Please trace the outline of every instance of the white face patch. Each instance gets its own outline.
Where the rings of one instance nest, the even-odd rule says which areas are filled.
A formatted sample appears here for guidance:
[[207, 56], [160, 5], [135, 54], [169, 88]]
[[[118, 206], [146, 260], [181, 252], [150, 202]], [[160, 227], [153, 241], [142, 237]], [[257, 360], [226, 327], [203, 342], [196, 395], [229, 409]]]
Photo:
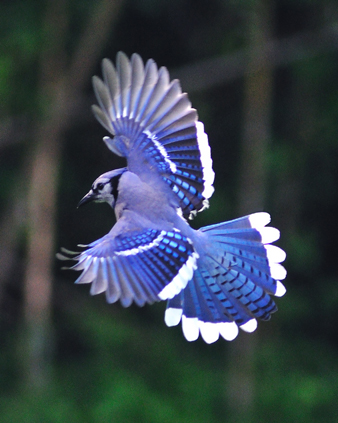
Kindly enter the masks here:
[[99, 191], [102, 196], [106, 196], [112, 194], [112, 188], [108, 181], [104, 186], [102, 190], [100, 191]]
[[[99, 202], [106, 202], [112, 206], [113, 207], [115, 200], [114, 196], [112, 193], [112, 187], [110, 183], [110, 181], [105, 178], [103, 179], [102, 177], [102, 180], [98, 179], [93, 185], [93, 187], [91, 191], [95, 197], [94, 201]], [[103, 184], [103, 187], [100, 186], [100, 184]]]
[[121, 168], [113, 171], [107, 172], [103, 174], [96, 179], [92, 185], [92, 188], [88, 194], [90, 201], [90, 199], [96, 202], [107, 202], [113, 209], [118, 196], [118, 192], [119, 182], [121, 177], [126, 170], [126, 168]]

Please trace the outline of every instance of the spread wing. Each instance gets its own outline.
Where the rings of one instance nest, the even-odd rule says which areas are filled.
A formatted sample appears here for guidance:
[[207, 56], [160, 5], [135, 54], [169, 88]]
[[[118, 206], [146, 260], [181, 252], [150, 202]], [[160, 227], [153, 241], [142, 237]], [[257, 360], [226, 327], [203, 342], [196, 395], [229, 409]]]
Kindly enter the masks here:
[[208, 200], [213, 193], [214, 174], [208, 141], [203, 124], [199, 122], [196, 110], [192, 108], [186, 93], [182, 93], [179, 80], [170, 81], [168, 70], [164, 67], [158, 68], [152, 59], [148, 60], [145, 67], [139, 55], [133, 54], [130, 61], [124, 53], [118, 52], [115, 67], [107, 58], [102, 62], [103, 80], [97, 77], [93, 78], [94, 89], [99, 105], [93, 105], [93, 111], [97, 119], [113, 136], [103, 138], [109, 149], [119, 156], [126, 157], [128, 169], [137, 174], [143, 181], [150, 182], [155, 178], [161, 178], [178, 198], [184, 217], [192, 218], [196, 213], [208, 206]]
[[142, 228], [125, 219], [121, 218], [107, 235], [87, 246], [86, 250], [73, 257], [75, 253], [62, 249], [66, 255], [58, 254], [58, 258], [64, 260], [75, 260], [76, 264], [70, 268], [82, 272], [75, 283], [91, 283], [91, 295], [106, 292], [107, 302], [113, 303], [119, 300], [124, 307], [128, 307], [133, 302], [140, 306], [162, 300], [172, 298], [185, 288], [197, 266], [198, 255], [195, 251], [191, 241], [176, 229], [170, 230], [162, 230], [150, 228]]

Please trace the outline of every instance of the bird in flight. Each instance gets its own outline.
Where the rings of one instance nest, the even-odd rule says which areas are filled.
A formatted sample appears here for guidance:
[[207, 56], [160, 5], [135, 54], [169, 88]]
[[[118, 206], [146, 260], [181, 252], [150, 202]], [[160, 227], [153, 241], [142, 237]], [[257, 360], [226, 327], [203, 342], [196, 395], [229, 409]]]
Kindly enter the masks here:
[[269, 213], [261, 212], [194, 230], [187, 221], [209, 206], [208, 200], [213, 194], [214, 174], [208, 138], [203, 125], [177, 80], [170, 81], [168, 70], [164, 67], [159, 68], [151, 58], [144, 64], [139, 54], [133, 54], [130, 59], [124, 53], [118, 52], [115, 66], [108, 59], [104, 59], [102, 65], [103, 78], [93, 77], [93, 84], [98, 104], [93, 106], [94, 115], [110, 135], [103, 138], [106, 145], [115, 154], [126, 158], [126, 167], [104, 173], [95, 180], [90, 190], [80, 201], [79, 206], [91, 202], [107, 202], [115, 211], [116, 223], [108, 234], [86, 246], [82, 252], [76, 253], [63, 249], [58, 259], [76, 261], [71, 269], [82, 272], [75, 283], [91, 283], [91, 295], [105, 292], [107, 301], [113, 303], [119, 300], [124, 308], [134, 303], [141, 306], [166, 299], [165, 323], [169, 326], [182, 325], [183, 334], [188, 341], [195, 341], [200, 335], [208, 344], [217, 341], [220, 336], [227, 340], [234, 340], [240, 329], [251, 333], [257, 328], [257, 319], [268, 320], [277, 308], [272, 296], [282, 297], [287, 290], [281, 282], [287, 274], [282, 264], [286, 256], [283, 250], [271, 244], [279, 238], [279, 230], [266, 226], [270, 221]]

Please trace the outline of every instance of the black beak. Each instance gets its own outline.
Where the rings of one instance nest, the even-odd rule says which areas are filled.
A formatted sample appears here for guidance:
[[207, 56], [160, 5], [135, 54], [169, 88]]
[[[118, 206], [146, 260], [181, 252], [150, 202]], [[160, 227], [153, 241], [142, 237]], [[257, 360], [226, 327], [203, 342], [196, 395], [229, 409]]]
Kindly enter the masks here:
[[90, 202], [95, 200], [96, 198], [96, 194], [92, 191], [94, 190], [90, 190], [80, 201], [78, 204], [77, 208], [86, 204]]

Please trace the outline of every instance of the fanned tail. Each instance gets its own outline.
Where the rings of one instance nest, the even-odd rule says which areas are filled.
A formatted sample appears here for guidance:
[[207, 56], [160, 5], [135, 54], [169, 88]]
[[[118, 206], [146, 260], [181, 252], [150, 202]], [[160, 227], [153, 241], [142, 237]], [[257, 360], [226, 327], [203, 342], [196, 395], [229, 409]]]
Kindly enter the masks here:
[[287, 257], [282, 249], [269, 244], [279, 239], [279, 231], [274, 228], [265, 226], [270, 222], [270, 216], [266, 213], [256, 213], [251, 215], [227, 222], [201, 228], [201, 231], [209, 235], [213, 244], [213, 252], [201, 260], [193, 278], [184, 290], [168, 302], [165, 319], [168, 326], [177, 325], [182, 318], [182, 329], [187, 340], [191, 341], [197, 339], [200, 333], [205, 341], [209, 343], [214, 342], [221, 336], [229, 341], [237, 337], [238, 327], [250, 333], [257, 328], [257, 319], [268, 320], [277, 308], [270, 295], [281, 296], [286, 292], [284, 285], [279, 281], [285, 278], [286, 274], [284, 267], [280, 263]]

